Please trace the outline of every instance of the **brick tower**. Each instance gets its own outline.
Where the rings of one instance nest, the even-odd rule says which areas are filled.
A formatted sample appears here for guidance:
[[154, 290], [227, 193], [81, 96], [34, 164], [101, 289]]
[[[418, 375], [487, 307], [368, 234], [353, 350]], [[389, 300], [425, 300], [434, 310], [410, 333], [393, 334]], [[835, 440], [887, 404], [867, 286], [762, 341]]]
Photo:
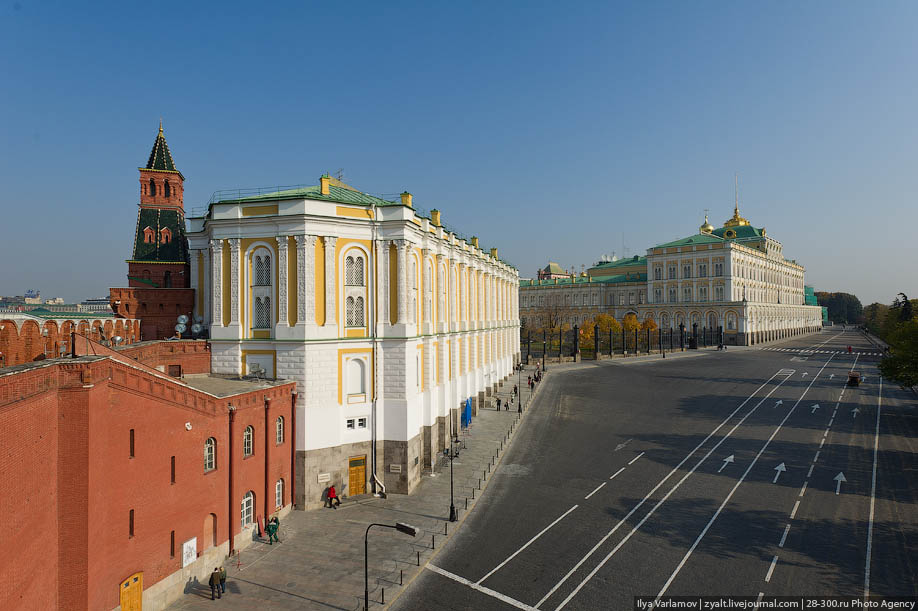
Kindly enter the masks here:
[[188, 246], [185, 231], [183, 200], [184, 176], [176, 168], [161, 125], [145, 167], [138, 168], [140, 173], [140, 200], [134, 238], [132, 258], [127, 260], [129, 288], [111, 289], [110, 298], [113, 310], [120, 316], [141, 319], [141, 340], [160, 339], [174, 335], [175, 319], [181, 314], [191, 315], [195, 290], [190, 289], [190, 272]]

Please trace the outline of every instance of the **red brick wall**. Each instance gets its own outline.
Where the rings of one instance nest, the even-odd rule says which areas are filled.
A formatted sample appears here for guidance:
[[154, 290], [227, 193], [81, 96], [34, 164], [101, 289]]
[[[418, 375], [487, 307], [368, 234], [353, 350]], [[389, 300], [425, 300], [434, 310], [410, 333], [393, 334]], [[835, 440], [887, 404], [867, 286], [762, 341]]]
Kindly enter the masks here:
[[[192, 317], [195, 289], [185, 288], [162, 289], [156, 288], [131, 288], [110, 288], [110, 297], [113, 310], [117, 316], [141, 319], [141, 340], [163, 339], [173, 336], [177, 317], [182, 314]], [[188, 278], [188, 271], [181, 277]]]
[[[142, 206], [159, 207], [172, 207], [183, 208], [183, 178], [177, 173], [140, 169], [140, 182], [141, 194], [140, 201]], [[149, 185], [151, 177], [154, 181], [156, 186], [156, 196], [150, 194]], [[165, 180], [169, 180], [171, 196], [166, 199], [164, 185]]]
[[[28, 320], [22, 323], [22, 328], [18, 330], [16, 322], [9, 319], [0, 319], [0, 352], [3, 356], [2, 367], [17, 365], [45, 358], [46, 353], [49, 358], [58, 357], [60, 344], [64, 341], [67, 354], [71, 349], [71, 328], [99, 340], [98, 327], [102, 326], [108, 338], [117, 335], [122, 337], [125, 343], [133, 343], [134, 335], [131, 329], [132, 321], [120, 319], [96, 319], [88, 318], [65, 321], [59, 326], [55, 320], [37, 321]], [[42, 331], [48, 331], [47, 337], [42, 335]]]
[[170, 365], [177, 365], [181, 366], [183, 374], [210, 373], [210, 359], [211, 355], [208, 342], [201, 340], [177, 340], [175, 341], [163, 341], [124, 348], [118, 351], [122, 355], [136, 360], [151, 367], [164, 367], [164, 372], [168, 374]]
[[[56, 368], [50, 366], [19, 374], [11, 381], [0, 375], [0, 445], [3, 449], [1, 476], [5, 492], [0, 495], [0, 515], [4, 515], [4, 527], [0, 529], [0, 546], [5, 552], [0, 558], [0, 607], [7, 609], [59, 609], [56, 586], [58, 550], [57, 526], [58, 516], [57, 472], [58, 440], [57, 418], [58, 402]], [[15, 549], [15, 558], [9, 555]]]
[[[291, 438], [289, 431], [294, 383], [217, 399], [135, 365], [114, 360], [125, 356], [117, 354], [109, 359], [60, 361], [0, 377], [0, 447], [12, 449], [15, 460], [7, 461], [17, 473], [3, 476], [22, 485], [0, 489], [0, 507], [6, 516], [22, 516], [24, 530], [5, 528], [0, 535], [8, 553], [0, 557], [0, 608], [108, 609], [117, 606], [120, 581], [141, 570], [147, 588], [180, 568], [182, 542], [197, 536], [198, 553], [205, 551], [212, 533], [202, 532], [211, 512], [217, 516], [217, 545], [240, 531], [239, 503], [247, 490], [256, 491], [256, 514], [263, 514], [266, 498], [270, 514], [274, 509], [274, 482], [282, 477], [287, 487], [284, 504], [289, 504]], [[228, 404], [236, 407], [233, 471], [233, 503], [227, 498], [229, 482]], [[217, 469], [205, 474], [203, 462], [204, 441], [213, 435], [217, 441]], [[265, 489], [264, 398], [270, 396], [267, 495]], [[242, 434], [247, 424], [255, 426], [254, 456], [242, 458]], [[274, 444], [274, 420], [283, 413], [287, 429], [283, 445]], [[134, 536], [128, 534], [129, 510], [135, 509]], [[171, 484], [171, 456], [176, 456], [176, 483]], [[175, 557], [170, 557], [170, 531], [175, 530]], [[130, 457], [130, 430], [134, 428], [134, 458]]]

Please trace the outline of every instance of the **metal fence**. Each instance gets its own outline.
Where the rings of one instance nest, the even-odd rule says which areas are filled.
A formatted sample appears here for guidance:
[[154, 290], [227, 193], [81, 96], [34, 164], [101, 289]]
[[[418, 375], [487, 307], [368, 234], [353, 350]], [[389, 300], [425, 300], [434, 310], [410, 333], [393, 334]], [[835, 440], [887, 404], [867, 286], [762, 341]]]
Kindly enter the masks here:
[[570, 358], [577, 354], [584, 360], [595, 360], [598, 355], [621, 355], [658, 354], [662, 352], [702, 348], [723, 344], [722, 328], [707, 328], [655, 329], [613, 330], [602, 332], [595, 328], [585, 339], [580, 329], [576, 326], [569, 330], [565, 331], [557, 329], [550, 331], [521, 331], [521, 353], [525, 359], [557, 358], [562, 357]]

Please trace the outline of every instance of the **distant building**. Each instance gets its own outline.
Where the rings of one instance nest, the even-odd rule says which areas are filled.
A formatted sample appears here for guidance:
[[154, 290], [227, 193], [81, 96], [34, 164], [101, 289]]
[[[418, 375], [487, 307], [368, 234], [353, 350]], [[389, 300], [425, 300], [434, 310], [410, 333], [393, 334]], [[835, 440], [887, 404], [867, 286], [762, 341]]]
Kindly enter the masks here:
[[537, 271], [538, 279], [543, 280], [571, 278], [573, 274], [567, 272], [556, 262], [549, 261], [548, 265], [544, 268]]
[[603, 311], [620, 319], [632, 313], [640, 320], [652, 319], [662, 329], [686, 329], [687, 334], [710, 332], [722, 333], [726, 343], [748, 345], [821, 329], [823, 319], [821, 309], [805, 302], [803, 266], [783, 256], [783, 246], [740, 215], [736, 205], [733, 216], [716, 229], [705, 219], [697, 234], [649, 248], [646, 256], [601, 263], [589, 269], [586, 276], [568, 279], [521, 281], [520, 292], [521, 316], [529, 327], [558, 326], [563, 323], [581, 324]]
[[191, 316], [195, 291], [190, 288], [188, 247], [186, 238], [183, 202], [183, 188], [184, 176], [177, 170], [160, 124], [159, 131], [145, 167], [140, 168], [140, 200], [134, 238], [132, 257], [128, 261], [129, 288], [110, 288], [110, 306], [119, 317], [141, 318], [141, 336], [143, 340], [161, 339], [174, 336], [177, 318], [181, 315]]
[[86, 312], [98, 312], [113, 313], [109, 297], [100, 297], [98, 298], [92, 298], [82, 301], [79, 305], [79, 310]]

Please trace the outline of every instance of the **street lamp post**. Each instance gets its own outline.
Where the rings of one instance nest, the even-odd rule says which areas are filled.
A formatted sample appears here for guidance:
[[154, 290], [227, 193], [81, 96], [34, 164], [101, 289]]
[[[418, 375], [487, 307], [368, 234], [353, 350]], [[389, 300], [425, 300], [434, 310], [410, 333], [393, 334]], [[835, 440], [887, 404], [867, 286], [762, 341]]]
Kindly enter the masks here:
[[453, 522], [457, 521], [457, 511], [454, 504], [453, 471], [453, 462], [456, 454], [455, 445], [458, 441], [456, 438], [451, 441], [451, 447], [443, 451], [444, 455], [449, 459], [450, 467], [450, 506], [449, 521]]
[[369, 601], [368, 576], [368, 536], [370, 529], [374, 526], [395, 529], [402, 533], [407, 534], [413, 537], [417, 536], [418, 528], [405, 523], [398, 522], [394, 525], [378, 523], [373, 523], [367, 526], [365, 537], [365, 611], [368, 611]]

